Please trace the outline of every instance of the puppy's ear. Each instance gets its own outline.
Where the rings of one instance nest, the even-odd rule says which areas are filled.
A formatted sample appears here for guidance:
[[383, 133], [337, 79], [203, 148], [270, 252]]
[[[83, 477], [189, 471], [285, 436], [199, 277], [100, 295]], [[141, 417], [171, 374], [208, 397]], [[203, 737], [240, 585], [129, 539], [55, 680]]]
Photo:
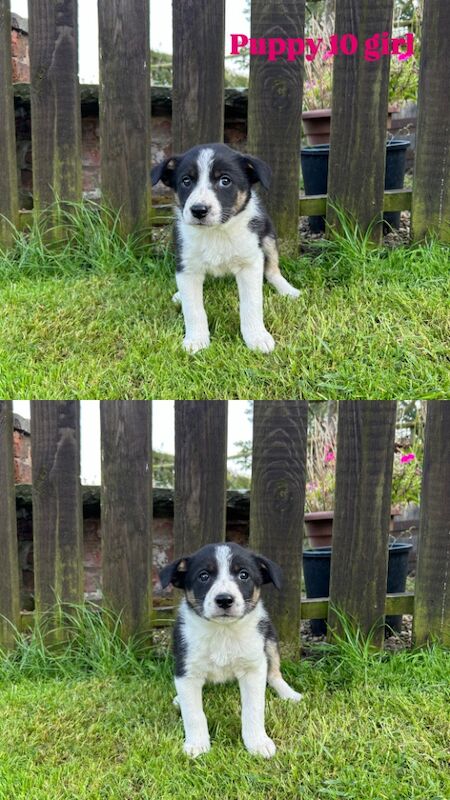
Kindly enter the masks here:
[[171, 156], [153, 167], [151, 171], [151, 179], [153, 187], [161, 180], [166, 185], [175, 190], [175, 175], [176, 169], [181, 158], [181, 156]]
[[177, 588], [184, 588], [188, 559], [184, 557], [179, 559], [178, 559], [163, 568], [159, 573], [160, 582], [163, 589], [165, 589], [170, 583]]
[[241, 156], [241, 163], [246, 173], [251, 184], [255, 183], [259, 181], [266, 190], [269, 189], [271, 180], [272, 172], [268, 164], [259, 158], [246, 154]]
[[262, 579], [262, 583], [267, 583], [272, 582], [279, 591], [282, 585], [282, 571], [279, 565], [267, 558], [259, 555], [255, 556], [259, 567]]

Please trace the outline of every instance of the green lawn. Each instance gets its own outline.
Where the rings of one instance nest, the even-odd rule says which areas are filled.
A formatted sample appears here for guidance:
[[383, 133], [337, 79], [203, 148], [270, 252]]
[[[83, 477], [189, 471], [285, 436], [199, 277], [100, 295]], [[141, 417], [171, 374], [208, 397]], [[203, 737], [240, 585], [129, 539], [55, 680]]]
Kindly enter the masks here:
[[204, 295], [212, 334], [211, 348], [191, 357], [182, 350], [183, 323], [181, 313], [170, 300], [175, 288], [173, 260], [162, 242], [148, 249], [121, 240], [84, 211], [70, 243], [59, 248], [44, 246], [36, 231], [28, 239], [22, 236], [15, 250], [0, 257], [0, 395], [4, 397], [33, 398], [296, 398], [323, 399], [346, 398], [447, 398], [450, 388], [448, 349], [450, 338], [449, 290], [450, 266], [449, 249], [434, 242], [421, 247], [372, 250], [349, 235], [339, 241], [282, 263], [284, 275], [302, 291], [298, 301], [278, 296], [268, 285], [264, 291], [265, 320], [278, 345], [269, 357], [248, 351], [239, 333], [237, 288], [233, 280], [207, 281]]
[[171, 701], [174, 693], [170, 660], [162, 651], [139, 662], [120, 647], [108, 647], [106, 636], [101, 633], [52, 662], [39, 646], [23, 647], [14, 661], [0, 663], [0, 800], [179, 800], [298, 800], [447, 800], [450, 795], [450, 679], [449, 653], [437, 647], [419, 652], [378, 655], [345, 644], [320, 658], [284, 661], [283, 670], [292, 685], [306, 695], [300, 704], [288, 704], [267, 691], [267, 729], [279, 749], [271, 761], [249, 756], [240, 739], [238, 685], [210, 686], [204, 692], [205, 708], [212, 737], [212, 751], [192, 762], [182, 752], [182, 722]]

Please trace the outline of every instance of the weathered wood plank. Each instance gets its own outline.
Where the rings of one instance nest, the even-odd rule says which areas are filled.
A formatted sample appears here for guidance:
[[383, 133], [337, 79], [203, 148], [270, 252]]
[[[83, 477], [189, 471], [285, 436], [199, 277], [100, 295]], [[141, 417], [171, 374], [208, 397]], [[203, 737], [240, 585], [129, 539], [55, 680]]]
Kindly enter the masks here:
[[[383, 211], [395, 211], [410, 210], [412, 201], [412, 189], [403, 189], [401, 190], [385, 190], [383, 198]], [[327, 211], [327, 201], [328, 195], [311, 195], [299, 198], [299, 213], [301, 216], [306, 215], [326, 215]]]
[[[385, 602], [384, 611], [385, 615], [405, 614], [412, 615], [414, 612], [414, 592], [405, 592], [396, 594], [387, 594]], [[301, 599], [301, 615], [302, 619], [326, 619], [328, 614], [329, 602], [328, 598], [316, 598], [312, 599]]]
[[227, 424], [227, 402], [218, 401], [175, 401], [175, 481], [174, 514], [174, 549], [176, 555], [187, 555], [208, 543], [225, 541], [226, 493]]
[[125, 639], [134, 634], [145, 635], [150, 629], [152, 603], [152, 495], [151, 404], [147, 401], [102, 401], [100, 405], [101, 421], [102, 481], [101, 492], [103, 601], [105, 606], [116, 614], [121, 614], [121, 635]]
[[415, 610], [413, 635], [416, 644], [421, 645], [435, 637], [448, 647], [450, 644], [450, 401], [428, 401], [427, 410], [419, 528]]
[[[389, 69], [389, 58], [383, 57], [376, 61], [367, 61], [364, 56], [364, 42], [375, 34], [392, 30], [393, 0], [379, 0], [375, 3], [370, 0], [336, 0], [336, 33], [339, 37], [352, 33], [360, 43], [357, 52], [350, 56], [341, 55], [334, 57], [333, 78], [332, 118], [328, 188], [329, 201], [340, 205], [345, 211], [355, 217], [364, 233], [374, 219], [378, 220], [371, 231], [374, 242], [380, 242], [382, 234], [382, 215], [385, 172]], [[336, 214], [329, 205], [327, 218], [331, 225], [338, 225]]]
[[424, 238], [426, 234], [433, 231], [444, 241], [450, 242], [450, 105], [448, 101], [450, 81], [450, 60], [448, 56], [448, 44], [450, 36], [450, 3], [446, 0], [435, 0], [424, 4], [424, 11], [422, 27], [417, 130], [417, 141], [413, 190], [412, 225], [414, 239], [419, 240]]
[[9, 222], [17, 227], [18, 221], [18, 197], [16, 151], [14, 105], [12, 78], [11, 39], [11, 25], [10, 4], [9, 0], [0, 0], [0, 147], [0, 161], [1, 165], [0, 174], [0, 245], [10, 245], [13, 240], [13, 231]]
[[29, 5], [31, 96], [33, 173], [33, 189], [34, 207], [40, 210], [54, 202], [56, 198], [65, 201], [80, 201], [82, 194], [81, 161], [81, 114], [78, 77], [78, 43], [77, 0], [61, 0], [57, 4], [52, 0], [34, 0]]
[[150, 160], [150, 87], [149, 0], [99, 0], [100, 94], [99, 100], [101, 155], [101, 180], [103, 201], [115, 212], [120, 211], [120, 229], [124, 234], [149, 226], [151, 203]]
[[[374, 625], [378, 626], [374, 639], [374, 644], [381, 644], [382, 639], [387, 578], [388, 548], [396, 408], [395, 401], [344, 401], [339, 403], [335, 500], [330, 588], [330, 603], [351, 617], [366, 636]], [[330, 608], [328, 622], [332, 629], [340, 629], [336, 613]]]
[[15, 491], [14, 482], [13, 453], [13, 414], [11, 401], [0, 401], [0, 551], [2, 555], [2, 569], [0, 585], [0, 648], [10, 648], [14, 643], [14, 632], [11, 624], [18, 629], [20, 622], [19, 578]]
[[38, 615], [54, 606], [57, 601], [64, 603], [80, 603], [83, 599], [82, 528], [82, 507], [80, 477], [80, 426], [78, 401], [31, 401], [31, 443], [32, 465], [33, 539], [35, 589], [35, 602]]
[[202, 0], [173, 0], [173, 82], [172, 127], [174, 152], [183, 152], [197, 144], [223, 141], [224, 129], [224, 51], [225, 29], [225, 0], [210, 0], [206, 3]]
[[[291, 249], [298, 242], [298, 207], [300, 160], [301, 118], [303, 83], [303, 56], [289, 62], [286, 54], [270, 62], [265, 56], [255, 56], [250, 59], [250, 77], [248, 103], [248, 151], [268, 162], [273, 172], [271, 193], [261, 192], [284, 249]], [[258, 38], [294, 38], [303, 37], [305, 13], [305, 0], [251, 0], [251, 36]]]
[[250, 544], [253, 549], [270, 558], [281, 566], [284, 576], [282, 592], [277, 593], [274, 587], [265, 593], [268, 607], [281, 639], [298, 644], [300, 628], [300, 597], [304, 508], [306, 473], [307, 419], [307, 402], [294, 401], [254, 401], [254, 425], [250, 519]]

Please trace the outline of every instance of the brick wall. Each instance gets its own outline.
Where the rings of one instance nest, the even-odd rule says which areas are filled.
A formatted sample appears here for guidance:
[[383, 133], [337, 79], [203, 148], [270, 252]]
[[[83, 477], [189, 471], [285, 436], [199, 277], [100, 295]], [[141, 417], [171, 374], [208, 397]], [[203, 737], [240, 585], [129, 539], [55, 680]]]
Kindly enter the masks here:
[[12, 64], [13, 83], [22, 82], [29, 82], [30, 78], [29, 50], [28, 45], [28, 21], [16, 14], [11, 14], [12, 29], [11, 36]]

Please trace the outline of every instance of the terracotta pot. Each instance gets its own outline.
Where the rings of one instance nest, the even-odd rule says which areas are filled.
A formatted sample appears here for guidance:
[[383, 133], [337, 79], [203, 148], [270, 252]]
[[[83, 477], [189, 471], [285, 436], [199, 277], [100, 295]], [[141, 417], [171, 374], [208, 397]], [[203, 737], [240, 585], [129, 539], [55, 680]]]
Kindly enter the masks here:
[[[318, 109], [302, 112], [302, 119], [304, 132], [307, 138], [308, 145], [325, 144], [330, 142], [331, 118], [331, 108]], [[388, 107], [387, 131], [391, 129], [392, 112], [399, 110], [396, 104]]]
[[[304, 517], [307, 536], [312, 548], [330, 547], [332, 543], [332, 533], [334, 510], [324, 511], [306, 513]], [[391, 513], [390, 530], [394, 530], [394, 518], [398, 513], [399, 509], [396, 507], [391, 507]]]
[[326, 511], [312, 512], [305, 514], [305, 525], [307, 534], [310, 544], [313, 548], [331, 546], [332, 538], [332, 529], [334, 512], [332, 511]]

